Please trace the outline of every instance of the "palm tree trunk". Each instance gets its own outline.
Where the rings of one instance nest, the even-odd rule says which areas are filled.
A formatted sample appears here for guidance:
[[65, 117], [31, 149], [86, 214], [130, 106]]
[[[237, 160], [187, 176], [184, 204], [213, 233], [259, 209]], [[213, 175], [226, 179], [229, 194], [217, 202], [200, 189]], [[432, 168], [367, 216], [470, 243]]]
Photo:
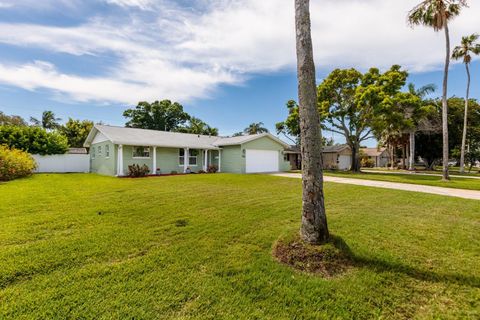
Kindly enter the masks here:
[[329, 234], [324, 203], [323, 182], [321, 133], [320, 120], [317, 108], [317, 101], [316, 78], [313, 53], [309, 7], [309, 0], [295, 0], [296, 34], [297, 67], [298, 77], [299, 107], [301, 136], [302, 172], [303, 196], [302, 221], [300, 233], [303, 240], [308, 243], [317, 244], [326, 242], [329, 238]]
[[460, 173], [464, 173], [465, 171], [465, 157], [466, 141], [468, 125], [468, 115], [469, 95], [471, 78], [470, 74], [469, 65], [470, 64], [466, 63], [467, 81], [467, 87], [465, 103], [464, 118], [464, 122], [462, 140], [461, 150], [460, 169]]
[[415, 161], [415, 131], [411, 131], [409, 135], [409, 138], [410, 142], [409, 143], [410, 149], [409, 166], [409, 170], [413, 171], [415, 168], [414, 169]]
[[448, 88], [448, 78], [450, 59], [450, 40], [448, 24], [449, 23], [445, 22], [445, 26], [446, 50], [446, 56], [444, 74], [443, 84], [442, 107], [442, 120], [443, 142], [443, 180], [449, 180], [449, 168], [448, 164], [449, 160], [449, 148], [448, 125], [448, 104], [447, 100]]

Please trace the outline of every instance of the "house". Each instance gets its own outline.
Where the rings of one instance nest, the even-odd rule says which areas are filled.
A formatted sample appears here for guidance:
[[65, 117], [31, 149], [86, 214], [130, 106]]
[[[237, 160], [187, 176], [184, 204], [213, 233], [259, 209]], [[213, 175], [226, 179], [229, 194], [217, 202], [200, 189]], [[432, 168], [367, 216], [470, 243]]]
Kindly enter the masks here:
[[327, 169], [349, 170], [351, 167], [352, 161], [352, 152], [350, 147], [345, 144], [341, 144], [343, 145], [325, 146], [323, 148], [323, 153], [322, 157], [323, 161], [323, 168]]
[[[345, 144], [342, 145], [324, 146], [322, 150], [323, 168], [328, 169], [349, 170], [351, 167], [351, 160], [352, 154], [351, 150], [349, 146]], [[285, 151], [286, 159], [290, 164], [292, 170], [296, 170], [301, 169], [301, 152], [299, 146], [291, 146]]]
[[289, 163], [284, 159], [284, 150], [290, 146], [269, 133], [234, 137], [220, 137], [140, 129], [101, 125], [94, 125], [83, 146], [90, 148], [91, 172], [107, 175], [123, 176], [128, 174], [128, 166], [135, 164], [148, 166], [152, 174], [168, 174], [174, 172], [198, 172], [202, 170], [206, 171], [211, 164], [217, 166], [220, 172], [239, 173], [253, 173], [286, 171], [290, 169]]
[[361, 148], [360, 151], [362, 153], [374, 162], [374, 166], [377, 167], [385, 167], [388, 165], [389, 161], [389, 153], [386, 148]]

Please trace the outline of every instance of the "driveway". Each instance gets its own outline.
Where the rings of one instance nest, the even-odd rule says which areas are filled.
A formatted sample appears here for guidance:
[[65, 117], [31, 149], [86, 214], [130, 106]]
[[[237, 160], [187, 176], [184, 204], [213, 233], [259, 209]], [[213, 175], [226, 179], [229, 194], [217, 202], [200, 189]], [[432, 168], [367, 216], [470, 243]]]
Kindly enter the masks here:
[[[413, 184], [379, 181], [358, 179], [324, 176], [324, 181], [329, 182], [347, 184], [362, 186], [382, 188], [425, 193], [445, 196], [462, 198], [467, 199], [480, 200], [480, 191], [460, 189], [449, 188], [430, 186]], [[299, 173], [277, 173], [271, 175], [281, 177], [301, 179], [302, 175]]]

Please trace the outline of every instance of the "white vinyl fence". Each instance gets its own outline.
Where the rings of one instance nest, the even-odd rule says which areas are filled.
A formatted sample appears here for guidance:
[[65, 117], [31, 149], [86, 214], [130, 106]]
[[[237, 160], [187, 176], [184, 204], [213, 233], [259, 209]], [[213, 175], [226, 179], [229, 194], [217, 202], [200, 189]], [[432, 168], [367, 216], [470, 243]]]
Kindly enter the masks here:
[[41, 173], [71, 173], [75, 172], [84, 173], [82, 172], [88, 173], [90, 170], [90, 156], [87, 154], [64, 154], [60, 155], [48, 155], [44, 156], [40, 155], [32, 155], [35, 160], [37, 164], [37, 168], [36, 172]]

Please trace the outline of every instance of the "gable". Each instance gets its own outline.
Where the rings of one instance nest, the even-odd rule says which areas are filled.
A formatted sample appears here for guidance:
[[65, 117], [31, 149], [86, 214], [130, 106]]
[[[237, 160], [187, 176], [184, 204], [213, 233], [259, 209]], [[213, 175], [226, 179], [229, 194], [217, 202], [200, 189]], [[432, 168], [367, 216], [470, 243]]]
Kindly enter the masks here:
[[280, 143], [266, 135], [262, 137], [242, 144], [242, 148], [247, 149], [268, 150], [283, 150], [284, 146]]
[[94, 138], [93, 139], [91, 144], [101, 143], [102, 142], [109, 141], [109, 140], [104, 134], [99, 131], [98, 130]]

